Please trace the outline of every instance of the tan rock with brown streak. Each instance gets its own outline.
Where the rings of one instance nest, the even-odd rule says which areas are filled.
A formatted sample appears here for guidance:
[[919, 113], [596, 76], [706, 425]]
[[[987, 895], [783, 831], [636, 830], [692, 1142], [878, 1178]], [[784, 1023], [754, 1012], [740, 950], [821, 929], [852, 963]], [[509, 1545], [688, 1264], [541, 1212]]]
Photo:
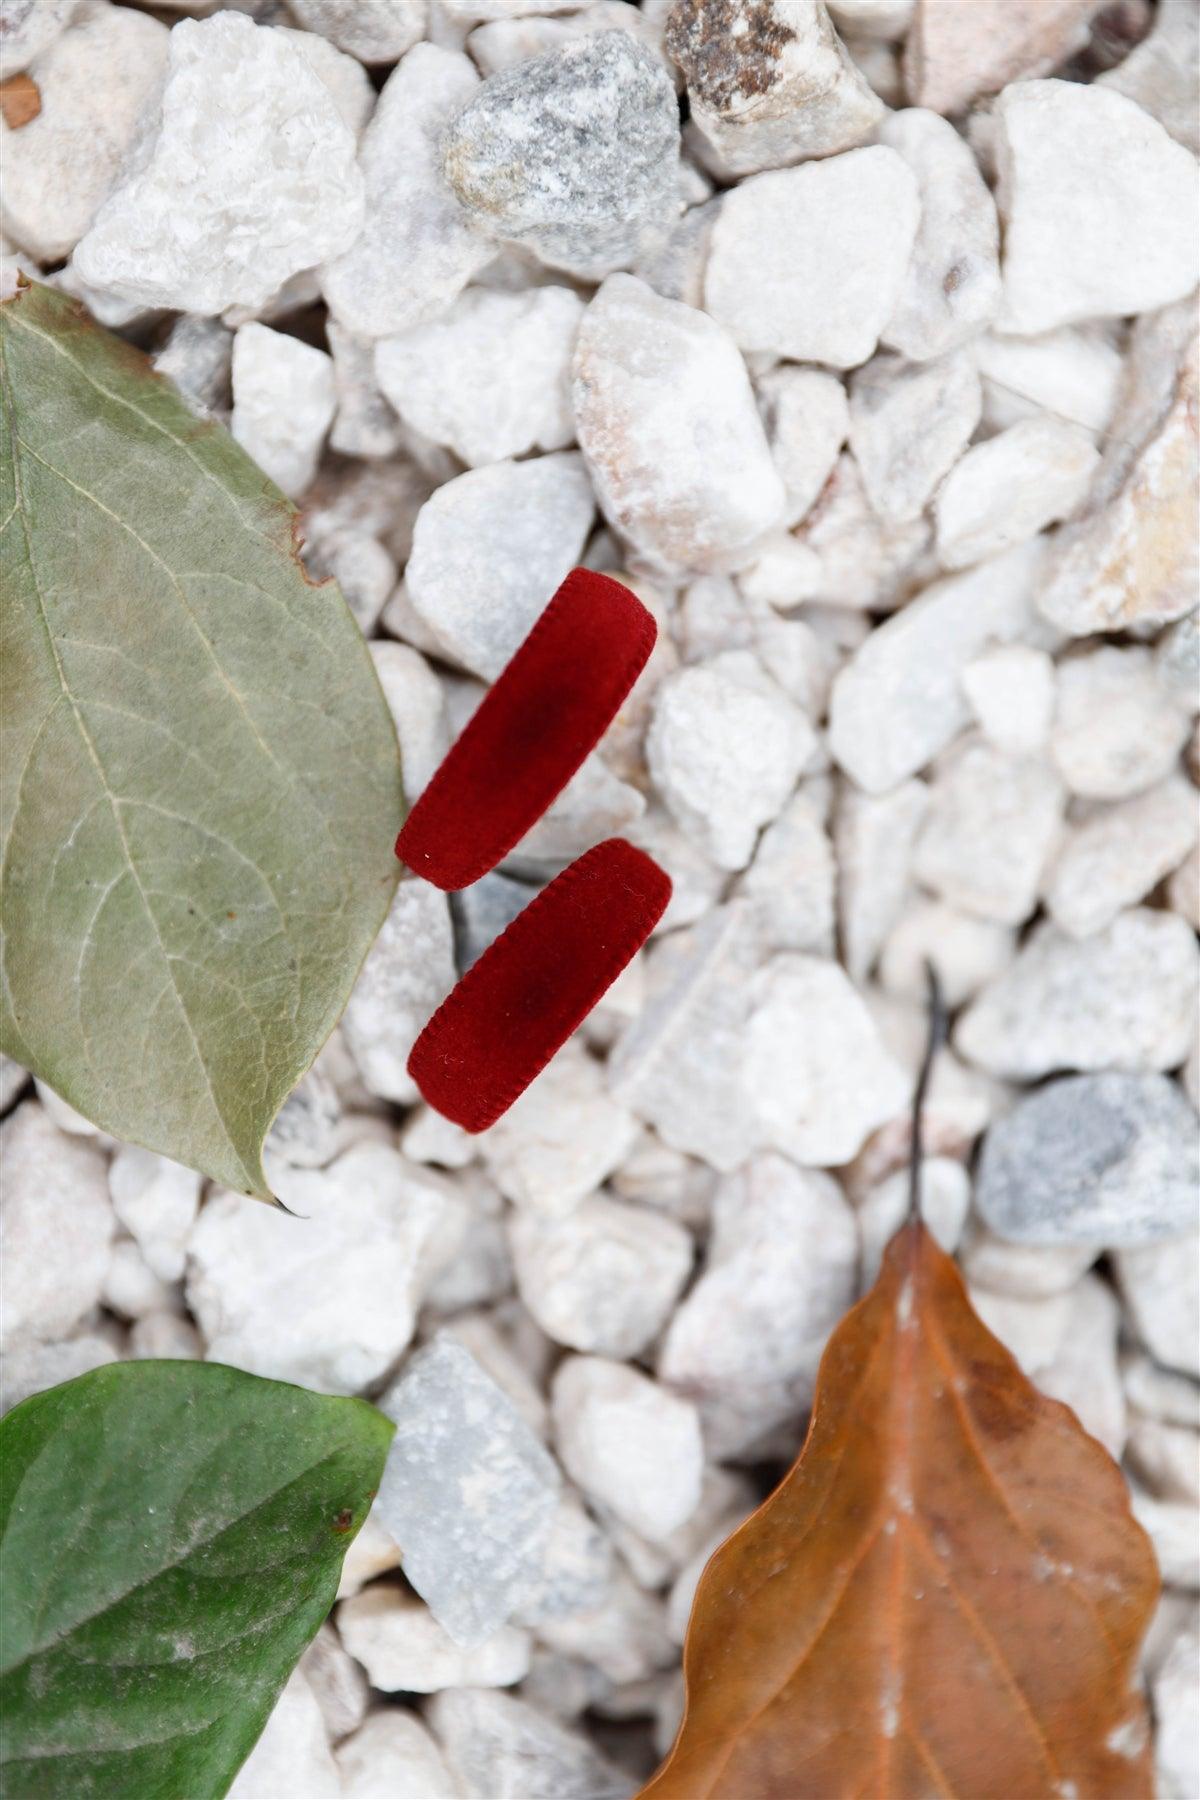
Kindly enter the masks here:
[[1198, 576], [1194, 494], [1200, 465], [1197, 436], [1200, 395], [1194, 301], [1190, 297], [1143, 319], [1134, 328], [1124, 387], [1086, 514], [1057, 535], [1037, 604], [1046, 617], [1073, 636], [1121, 630], [1136, 624], [1164, 623], [1182, 616], [1195, 604]]

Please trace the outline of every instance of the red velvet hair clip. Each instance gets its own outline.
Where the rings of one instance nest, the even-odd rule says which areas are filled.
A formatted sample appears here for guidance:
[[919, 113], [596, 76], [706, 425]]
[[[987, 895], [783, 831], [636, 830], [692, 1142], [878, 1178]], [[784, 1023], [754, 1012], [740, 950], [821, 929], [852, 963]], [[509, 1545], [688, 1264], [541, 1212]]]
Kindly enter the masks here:
[[632, 687], [653, 649], [658, 629], [652, 616], [628, 588], [601, 574], [578, 568], [569, 574], [476, 711], [413, 808], [396, 842], [396, 856], [415, 872], [443, 890], [457, 890], [477, 881], [507, 855], [550, 805], [600, 739]]
[[[653, 618], [626, 587], [591, 571], [574, 570], [485, 698], [414, 807], [396, 843], [396, 854], [412, 869], [445, 890], [479, 879], [510, 851], [566, 784], [604, 732], [644, 666], [657, 636]], [[428, 1103], [470, 1132], [482, 1131], [498, 1119], [550, 1060], [649, 936], [669, 901], [672, 882], [653, 860], [622, 839], [609, 839], [581, 856], [544, 889], [470, 968], [422, 1031], [409, 1057], [408, 1070]]]
[[495, 1122], [546, 1065], [647, 938], [669, 901], [672, 883], [655, 861], [622, 839], [608, 839], [584, 854], [548, 884], [467, 971], [422, 1031], [409, 1058], [408, 1069], [429, 1104], [470, 1132], [480, 1132]]

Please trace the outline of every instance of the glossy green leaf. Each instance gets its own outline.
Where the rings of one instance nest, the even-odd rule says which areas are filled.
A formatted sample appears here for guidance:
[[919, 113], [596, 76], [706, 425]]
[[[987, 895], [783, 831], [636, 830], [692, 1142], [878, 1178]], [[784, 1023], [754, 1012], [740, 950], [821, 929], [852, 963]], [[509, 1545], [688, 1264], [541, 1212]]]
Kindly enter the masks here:
[[4, 682], [0, 902], [6, 929], [0, 992], [1, 1046], [106, 1130], [199, 1168], [233, 1188], [268, 1197], [259, 1151], [274, 1115], [333, 1027], [388, 907], [398, 870], [392, 850], [403, 807], [396, 736], [366, 646], [336, 586], [309, 584], [294, 552], [294, 510], [218, 423], [197, 421], [141, 354], [95, 326], [72, 299], [28, 284], [0, 307], [0, 350], [5, 426], [0, 472]]
[[333, 1603], [345, 1550], [368, 1512], [394, 1427], [363, 1401], [323, 1396], [214, 1364], [144, 1361], [107, 1366], [24, 1401], [0, 1423], [0, 1788], [8, 1800], [206, 1800], [223, 1795], [258, 1736], [284, 1682]]

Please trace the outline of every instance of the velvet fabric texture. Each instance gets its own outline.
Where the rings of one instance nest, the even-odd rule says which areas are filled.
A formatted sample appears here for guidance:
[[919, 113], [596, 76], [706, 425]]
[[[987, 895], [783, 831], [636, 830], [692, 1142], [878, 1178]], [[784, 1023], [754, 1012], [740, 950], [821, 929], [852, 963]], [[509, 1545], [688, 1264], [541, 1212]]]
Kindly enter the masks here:
[[597, 844], [567, 868], [538, 895], [469, 969], [422, 1031], [409, 1057], [408, 1070], [428, 1103], [471, 1133], [482, 1131], [498, 1119], [555, 1054], [648, 937], [667, 906], [673, 884], [654, 860], [620, 838]]
[[658, 632], [654, 619], [627, 587], [595, 572], [577, 568], [570, 573], [476, 711], [413, 808], [396, 842], [396, 854], [410, 869], [443, 890], [458, 890], [478, 880], [507, 855], [558, 795], [610, 724], [651, 653]]

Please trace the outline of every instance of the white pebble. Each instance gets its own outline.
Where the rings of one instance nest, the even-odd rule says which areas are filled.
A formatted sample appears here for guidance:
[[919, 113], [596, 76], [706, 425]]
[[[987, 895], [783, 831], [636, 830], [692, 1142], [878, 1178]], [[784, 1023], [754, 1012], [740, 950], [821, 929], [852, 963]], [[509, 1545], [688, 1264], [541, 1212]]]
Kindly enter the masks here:
[[606, 280], [583, 315], [574, 362], [574, 404], [578, 435], [607, 518], [646, 558], [668, 567], [705, 569], [727, 565], [779, 520], [784, 506], [783, 485], [772, 464], [745, 367], [731, 336], [702, 311], [661, 297], [632, 275], [616, 274]]
[[[930, 1157], [921, 1167], [921, 1219], [937, 1243], [949, 1254], [954, 1255], [970, 1208], [971, 1188], [970, 1176], [962, 1163], [951, 1157]], [[910, 1174], [903, 1170], [895, 1172], [871, 1190], [856, 1209], [861, 1239], [861, 1266], [860, 1289], [865, 1292], [874, 1284], [887, 1246], [908, 1215]]]
[[1105, 927], [1125, 908], [1141, 900], [1182, 861], [1197, 840], [1197, 799], [1194, 787], [1180, 776], [1172, 776], [1165, 782], [1127, 800], [1095, 810], [1072, 825], [1048, 875], [1045, 892], [1047, 910], [1058, 925], [1072, 936], [1085, 937]]
[[998, 751], [1014, 756], [1030, 755], [1044, 748], [1051, 726], [1055, 703], [1055, 667], [1048, 654], [1024, 644], [1008, 644], [985, 652], [963, 668], [961, 679], [966, 698], [985, 739]]
[[345, 329], [368, 339], [401, 332], [440, 314], [494, 254], [494, 243], [467, 220], [441, 176], [440, 141], [448, 122], [479, 88], [478, 74], [466, 56], [431, 44], [416, 44], [396, 66], [382, 90], [363, 138], [360, 159], [366, 197], [365, 224], [338, 248], [346, 253], [327, 261], [321, 275], [322, 290], [335, 320]]
[[899, 298], [921, 212], [916, 179], [896, 152], [877, 146], [750, 178], [726, 194], [713, 231], [706, 280], [706, 303], [713, 316], [728, 327], [744, 350], [770, 351], [793, 360], [851, 367], [869, 358]]
[[960, 568], [1001, 553], [1035, 535], [1046, 526], [1071, 516], [1084, 501], [1099, 463], [1099, 455], [1087, 430], [1048, 415], [1022, 422], [968, 450], [947, 477], [935, 501], [938, 557], [946, 568]]
[[1052, 754], [1067, 785], [1075, 794], [1091, 799], [1118, 799], [1141, 792], [1171, 774], [1190, 731], [1189, 714], [1172, 699], [1158, 679], [1151, 652], [1143, 646], [1105, 644], [1059, 661], [1056, 715], [1051, 738]]
[[1117, 1282], [1139, 1337], [1158, 1363], [1200, 1379], [1200, 1241], [1193, 1235], [1117, 1251], [1114, 1260]]
[[757, 929], [765, 948], [772, 950], [796, 950], [831, 956], [834, 942], [834, 900], [837, 870], [830, 840], [820, 812], [811, 797], [803, 790], [797, 793], [759, 838], [752, 861], [739, 882], [738, 893], [752, 902]]
[[820, 370], [783, 365], [760, 376], [756, 384], [773, 459], [786, 489], [785, 523], [791, 525], [803, 519], [818, 496], [834, 466], [848, 430], [848, 407], [845, 389], [838, 377]]
[[318, 34], [363, 63], [391, 63], [403, 56], [424, 34], [428, 13], [427, 0], [294, 0], [290, 8], [307, 33]]
[[231, 11], [202, 20], [182, 20], [171, 29], [167, 75], [156, 115], [145, 118], [117, 185], [76, 249], [73, 266], [82, 281], [123, 301], [211, 315], [235, 305], [257, 309], [292, 275], [348, 248], [363, 219], [363, 182], [356, 163], [356, 144], [328, 88], [285, 35]]
[[347, 1046], [371, 1095], [410, 1104], [419, 1094], [406, 1066], [414, 1042], [432, 1014], [454, 984], [456, 977], [451, 919], [446, 895], [417, 876], [401, 880], [390, 910], [358, 976], [343, 1015], [342, 1028]]
[[568, 1043], [499, 1121], [476, 1141], [499, 1190], [517, 1206], [548, 1217], [566, 1213], [610, 1175], [623, 1159], [638, 1134], [633, 1114], [606, 1090], [603, 1068], [576, 1042]]
[[937, 972], [947, 1007], [953, 1011], [1008, 965], [1013, 953], [1016, 935], [1010, 928], [970, 915], [941, 901], [921, 897], [908, 906], [887, 937], [880, 952], [878, 968], [880, 982], [887, 992], [910, 999], [923, 1000], [927, 993], [926, 965], [932, 963]]
[[371, 1714], [355, 1733], [337, 1747], [335, 1757], [341, 1779], [343, 1800], [449, 1800], [456, 1788], [436, 1741], [414, 1714], [403, 1708], [391, 1706]]
[[1042, 1297], [1003, 1295], [989, 1290], [971, 1288], [970, 1303], [981, 1321], [1015, 1357], [1023, 1372], [1030, 1376], [1052, 1363], [1064, 1341], [1072, 1321], [1074, 1295], [1069, 1291]]
[[1098, 433], [1105, 431], [1116, 405], [1122, 370], [1122, 355], [1100, 329], [1063, 327], [1042, 336], [1020, 338], [989, 332], [971, 346], [988, 398], [987, 416], [992, 424], [1003, 428], [1044, 411]]
[[899, 523], [917, 519], [965, 450], [980, 418], [981, 402], [979, 378], [970, 354], [963, 352], [913, 365], [889, 354], [878, 356], [851, 377], [849, 438], [870, 504], [883, 517]]
[[861, 982], [867, 976], [909, 893], [914, 844], [930, 803], [926, 783], [912, 778], [883, 795], [865, 794], [846, 782], [835, 809], [834, 833], [838, 871], [838, 910], [842, 957], [852, 980]]
[[582, 458], [575, 452], [559, 452], [521, 462], [502, 461], [466, 473], [440, 486], [418, 513], [406, 576], [408, 595], [418, 615], [465, 667], [490, 680], [500, 673], [581, 553], [593, 517], [594, 501]]
[[1134, 102], [1103, 87], [1059, 80], [1018, 81], [1004, 90], [996, 105], [998, 201], [1004, 232], [1002, 329], [1031, 336], [1078, 320], [1148, 311], [1186, 295], [1195, 284], [1195, 159]]
[[6, 1413], [29, 1397], [120, 1359], [118, 1350], [105, 1337], [82, 1335], [78, 1337], [50, 1343], [22, 1342], [0, 1353], [0, 1414]]
[[36, 1100], [22, 1103], [0, 1126], [4, 1179], [0, 1207], [0, 1247], [5, 1270], [5, 1302], [0, 1327], [0, 1344], [6, 1349], [34, 1340], [62, 1340], [98, 1302], [110, 1262], [114, 1220], [107, 1187], [105, 1158], [91, 1142], [61, 1133]]
[[108, 1178], [113, 1207], [120, 1224], [134, 1237], [149, 1267], [165, 1282], [177, 1281], [183, 1273], [187, 1241], [198, 1207], [202, 1179], [196, 1172], [155, 1153], [136, 1146], [122, 1144], [109, 1166]]
[[232, 363], [233, 407], [231, 433], [269, 478], [291, 498], [302, 492], [312, 481], [335, 407], [334, 368], [329, 354], [258, 322], [243, 324], [234, 337]]
[[652, 1540], [666, 1536], [685, 1522], [699, 1503], [703, 1456], [698, 1418], [692, 1405], [670, 1393], [632, 1367], [592, 1356], [570, 1356], [559, 1366], [552, 1383], [552, 1407], [556, 1441], [563, 1466], [589, 1497], [607, 1506], [637, 1532]]
[[498, 1794], [524, 1800], [627, 1800], [630, 1781], [599, 1755], [588, 1738], [547, 1717], [513, 1696], [493, 1691], [467, 1688], [442, 1692], [429, 1703], [426, 1714], [457, 1784], [457, 1791], [471, 1800], [491, 1800]]
[[227, 1790], [230, 1800], [277, 1800], [285, 1794], [292, 1800], [333, 1800], [341, 1794], [341, 1785], [318, 1702], [303, 1672], [293, 1669], [256, 1742]]
[[363, 1670], [346, 1651], [332, 1623], [325, 1621], [297, 1664], [307, 1681], [321, 1711], [330, 1741], [336, 1743], [362, 1724], [368, 1706], [368, 1685]]
[[473, 1647], [461, 1647], [449, 1636], [426, 1605], [399, 1587], [378, 1583], [340, 1604], [337, 1614], [338, 1631], [350, 1654], [364, 1667], [373, 1687], [388, 1692], [402, 1691], [432, 1693], [448, 1687], [507, 1687], [521, 1680], [529, 1668], [530, 1639], [527, 1633], [506, 1625]]
[[446, 752], [448, 735], [441, 682], [421, 653], [407, 645], [384, 640], [370, 644], [372, 659], [392, 716], [400, 746], [404, 790], [410, 806], [421, 794]]
[[588, 1197], [562, 1218], [548, 1218], [528, 1212], [513, 1216], [509, 1226], [518, 1290], [533, 1316], [552, 1339], [573, 1349], [616, 1358], [631, 1358], [643, 1351], [665, 1322], [692, 1266], [691, 1234], [672, 1221], [649, 1210], [597, 1196]]
[[1084, 1429], [1105, 1446], [1114, 1459], [1120, 1459], [1126, 1438], [1126, 1408], [1116, 1355], [1121, 1311], [1112, 1288], [1096, 1275], [1085, 1274], [1070, 1294], [1071, 1316], [1064, 1337], [1053, 1357], [1036, 1371], [1036, 1384], [1042, 1392], [1070, 1406]]
[[955, 907], [1002, 924], [1019, 925], [1034, 912], [1044, 873], [1061, 837], [1065, 794], [1053, 765], [1037, 757], [1013, 757], [982, 742], [967, 740], [946, 756], [930, 788], [931, 804], [915, 848], [914, 869], [922, 885]]
[[4, 77], [21, 72], [36, 57], [55, 41], [69, 24], [76, 9], [75, 0], [10, 0], [5, 9], [3, 25]]

